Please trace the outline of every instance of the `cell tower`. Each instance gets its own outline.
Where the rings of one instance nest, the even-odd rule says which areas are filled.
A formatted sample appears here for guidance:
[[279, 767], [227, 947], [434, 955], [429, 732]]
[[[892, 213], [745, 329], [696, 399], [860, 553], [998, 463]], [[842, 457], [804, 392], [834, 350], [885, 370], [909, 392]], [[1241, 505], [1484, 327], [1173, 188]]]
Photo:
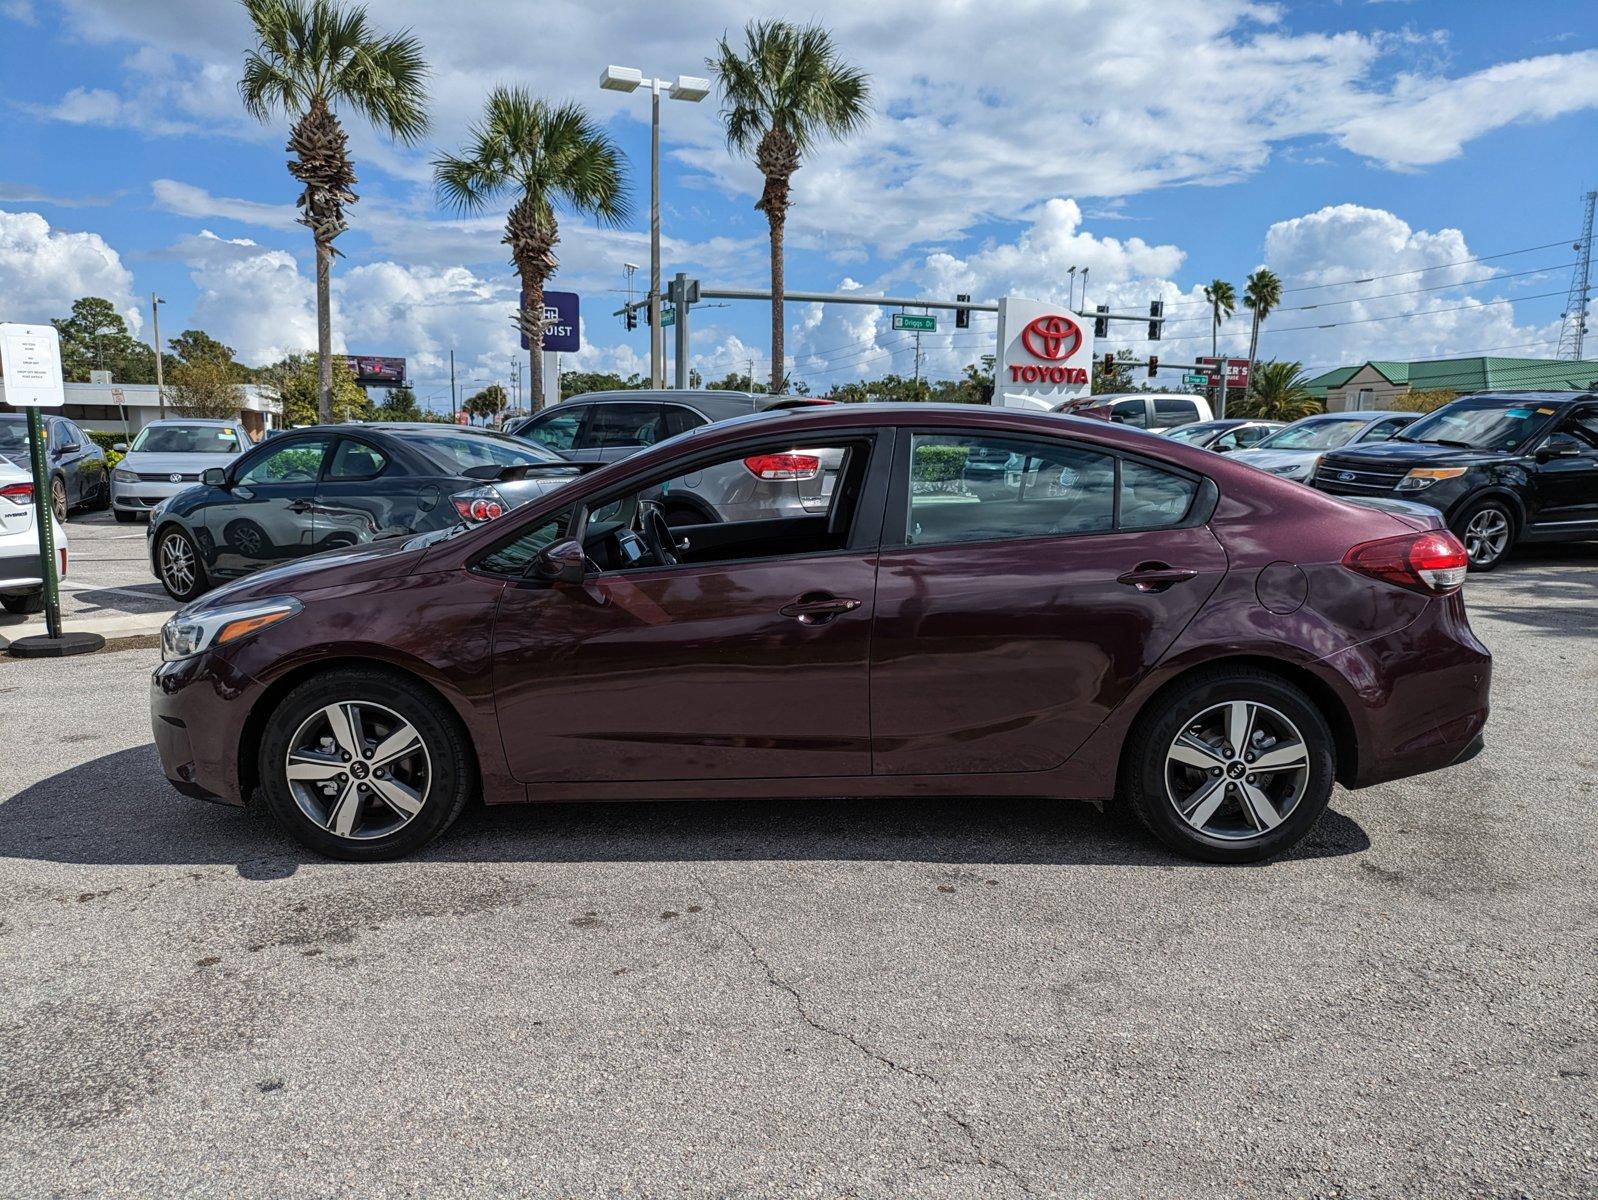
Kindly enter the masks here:
[[1584, 197], [1584, 216], [1581, 237], [1572, 247], [1578, 254], [1565, 311], [1556, 357], [1560, 359], [1581, 360], [1588, 316], [1587, 312], [1590, 287], [1595, 204], [1598, 200], [1598, 191], [1588, 191]]

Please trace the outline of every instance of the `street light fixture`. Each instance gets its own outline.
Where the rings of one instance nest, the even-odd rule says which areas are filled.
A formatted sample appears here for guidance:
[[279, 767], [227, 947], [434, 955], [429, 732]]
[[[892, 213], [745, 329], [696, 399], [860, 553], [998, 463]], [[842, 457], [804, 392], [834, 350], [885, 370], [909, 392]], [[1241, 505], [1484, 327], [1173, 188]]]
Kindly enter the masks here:
[[651, 250], [649, 308], [651, 352], [651, 384], [656, 389], [664, 387], [664, 343], [660, 317], [660, 298], [661, 282], [659, 150], [660, 100], [663, 89], [670, 99], [691, 102], [701, 101], [710, 93], [709, 79], [680, 75], [674, 80], [646, 76], [637, 68], [608, 65], [600, 76], [600, 88], [630, 94], [647, 86], [651, 97], [651, 187], [650, 228]]

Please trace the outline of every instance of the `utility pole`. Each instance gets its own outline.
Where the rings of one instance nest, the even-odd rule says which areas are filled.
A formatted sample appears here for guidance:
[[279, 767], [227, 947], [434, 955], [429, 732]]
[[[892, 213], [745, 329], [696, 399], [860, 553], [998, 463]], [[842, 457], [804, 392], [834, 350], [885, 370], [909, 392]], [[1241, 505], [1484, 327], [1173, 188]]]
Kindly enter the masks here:
[[165, 301], [152, 291], [151, 302], [155, 352], [155, 369], [158, 392], [158, 413], [161, 418], [165, 418], [164, 384], [162, 346], [159, 326], [159, 306]]
[[455, 358], [454, 351], [452, 348], [449, 353], [450, 369], [450, 387], [451, 417], [453, 421], [457, 414], [457, 399], [455, 369]]
[[921, 332], [917, 331], [914, 336], [915, 341], [914, 358], [914, 381], [917, 393], [919, 392], [919, 385], [921, 365]]
[[1587, 311], [1591, 282], [1591, 264], [1595, 206], [1598, 202], [1598, 189], [1585, 193], [1582, 234], [1572, 248], [1578, 253], [1555, 358], [1577, 360], [1582, 358], [1587, 319]]

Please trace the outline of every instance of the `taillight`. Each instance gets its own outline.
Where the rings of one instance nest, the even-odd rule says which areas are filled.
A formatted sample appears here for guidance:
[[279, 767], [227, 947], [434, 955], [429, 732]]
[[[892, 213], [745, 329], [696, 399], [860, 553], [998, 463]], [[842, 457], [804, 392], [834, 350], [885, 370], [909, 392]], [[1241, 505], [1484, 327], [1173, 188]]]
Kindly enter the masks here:
[[19, 506], [30, 505], [33, 501], [33, 485], [29, 482], [8, 484], [0, 488], [0, 498], [6, 499]]
[[507, 507], [499, 493], [491, 487], [483, 487], [455, 494], [451, 498], [456, 511], [462, 520], [472, 523], [481, 523], [497, 519], [507, 511]]
[[769, 481], [790, 480], [807, 480], [815, 477], [820, 472], [820, 458], [815, 455], [785, 452], [754, 456], [743, 459], [745, 467], [758, 478]]
[[1357, 545], [1349, 550], [1342, 561], [1344, 566], [1361, 573], [1410, 590], [1432, 595], [1446, 594], [1458, 588], [1465, 581], [1469, 560], [1465, 548], [1450, 532], [1435, 530], [1423, 533], [1397, 536]]

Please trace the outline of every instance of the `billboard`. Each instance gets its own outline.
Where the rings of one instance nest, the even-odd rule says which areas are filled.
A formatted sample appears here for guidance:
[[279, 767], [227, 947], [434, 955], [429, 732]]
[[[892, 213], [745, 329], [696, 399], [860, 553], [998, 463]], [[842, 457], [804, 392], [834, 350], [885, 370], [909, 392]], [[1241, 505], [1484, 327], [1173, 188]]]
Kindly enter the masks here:
[[[546, 290], [544, 294], [544, 336], [543, 349], [547, 351], [573, 353], [580, 349], [579, 313], [579, 299], [577, 293]], [[524, 333], [520, 341], [523, 349], [531, 349]]]
[[1250, 364], [1247, 358], [1223, 358], [1205, 356], [1197, 359], [1200, 369], [1206, 373], [1212, 386], [1219, 388], [1221, 364], [1225, 362], [1226, 386], [1229, 393], [1241, 393], [1246, 391], [1250, 382], [1249, 373]]
[[1082, 324], [1074, 312], [1051, 303], [1012, 296], [999, 301], [998, 358], [995, 367], [995, 403], [1002, 406], [1047, 408], [1090, 393], [1094, 344], [1092, 326]]
[[342, 360], [358, 385], [369, 387], [398, 387], [404, 385], [406, 380], [406, 359], [402, 357], [353, 355], [345, 355]]

